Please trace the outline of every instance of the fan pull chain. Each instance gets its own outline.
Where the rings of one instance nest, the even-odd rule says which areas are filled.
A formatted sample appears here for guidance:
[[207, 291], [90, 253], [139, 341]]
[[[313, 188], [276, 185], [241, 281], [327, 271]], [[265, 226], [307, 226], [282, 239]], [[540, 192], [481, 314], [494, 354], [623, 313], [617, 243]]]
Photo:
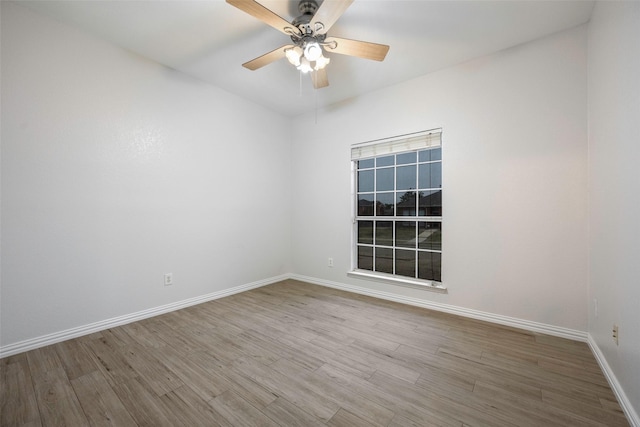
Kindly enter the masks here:
[[302, 86], [303, 74], [300, 70], [299, 75], [299, 97], [302, 97]]

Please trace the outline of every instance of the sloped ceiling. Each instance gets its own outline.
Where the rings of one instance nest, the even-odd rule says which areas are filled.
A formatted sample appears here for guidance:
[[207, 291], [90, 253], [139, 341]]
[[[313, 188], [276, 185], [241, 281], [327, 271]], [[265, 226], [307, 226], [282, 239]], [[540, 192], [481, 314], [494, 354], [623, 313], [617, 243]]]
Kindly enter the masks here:
[[[588, 22], [594, 1], [483, 1], [355, 0], [330, 31], [330, 35], [391, 45], [390, 50], [384, 63], [330, 53], [331, 62], [328, 67], [330, 86], [316, 91], [307, 75], [302, 75], [284, 59], [255, 71], [245, 70], [241, 64], [289, 42], [288, 37], [221, 0], [197, 1], [130, 1], [122, 0], [100, 1], [21, 1], [17, 3], [84, 30], [133, 52], [207, 82], [286, 115], [291, 116], [343, 101], [350, 98]], [[297, 15], [297, 1], [279, 0], [260, 0], [262, 4], [289, 21]]]

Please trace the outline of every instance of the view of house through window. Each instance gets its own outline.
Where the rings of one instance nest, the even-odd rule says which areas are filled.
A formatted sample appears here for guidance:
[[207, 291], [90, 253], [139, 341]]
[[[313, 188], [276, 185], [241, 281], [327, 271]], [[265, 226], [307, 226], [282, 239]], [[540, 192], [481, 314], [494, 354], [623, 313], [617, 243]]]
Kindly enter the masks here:
[[439, 285], [441, 281], [442, 229], [442, 161], [439, 131], [435, 138], [433, 132], [420, 136], [381, 143], [378, 147], [371, 145], [352, 153], [356, 185], [354, 266], [356, 270], [362, 270], [428, 281], [433, 285]]

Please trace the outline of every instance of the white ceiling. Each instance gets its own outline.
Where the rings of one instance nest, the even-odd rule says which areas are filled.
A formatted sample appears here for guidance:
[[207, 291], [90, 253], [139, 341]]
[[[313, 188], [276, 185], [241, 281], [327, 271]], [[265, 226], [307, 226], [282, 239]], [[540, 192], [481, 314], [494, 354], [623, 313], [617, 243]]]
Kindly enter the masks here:
[[[195, 1], [132, 1], [120, 0], [98, 1], [32, 1], [20, 0], [19, 3], [66, 23], [83, 29], [126, 49], [207, 82], [286, 115], [294, 115], [339, 102], [387, 86], [582, 24], [589, 20], [594, 2], [585, 0], [563, 1], [493, 1], [355, 0], [330, 31], [329, 35], [391, 45], [384, 63], [334, 54], [328, 67], [330, 87], [314, 91], [308, 75], [300, 77], [299, 72], [284, 59], [256, 71], [245, 70], [240, 64], [290, 42], [288, 37], [221, 0]], [[262, 4], [287, 20], [297, 16], [297, 0], [259, 0]]]

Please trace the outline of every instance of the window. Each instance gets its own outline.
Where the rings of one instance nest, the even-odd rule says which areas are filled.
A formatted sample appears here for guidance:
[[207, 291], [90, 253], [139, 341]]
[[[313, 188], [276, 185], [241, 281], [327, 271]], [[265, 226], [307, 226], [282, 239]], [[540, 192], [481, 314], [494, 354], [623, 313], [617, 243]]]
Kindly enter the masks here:
[[442, 164], [440, 131], [429, 131], [397, 138], [352, 146], [352, 156], [355, 186], [353, 272], [442, 288], [441, 270], [442, 248]]

